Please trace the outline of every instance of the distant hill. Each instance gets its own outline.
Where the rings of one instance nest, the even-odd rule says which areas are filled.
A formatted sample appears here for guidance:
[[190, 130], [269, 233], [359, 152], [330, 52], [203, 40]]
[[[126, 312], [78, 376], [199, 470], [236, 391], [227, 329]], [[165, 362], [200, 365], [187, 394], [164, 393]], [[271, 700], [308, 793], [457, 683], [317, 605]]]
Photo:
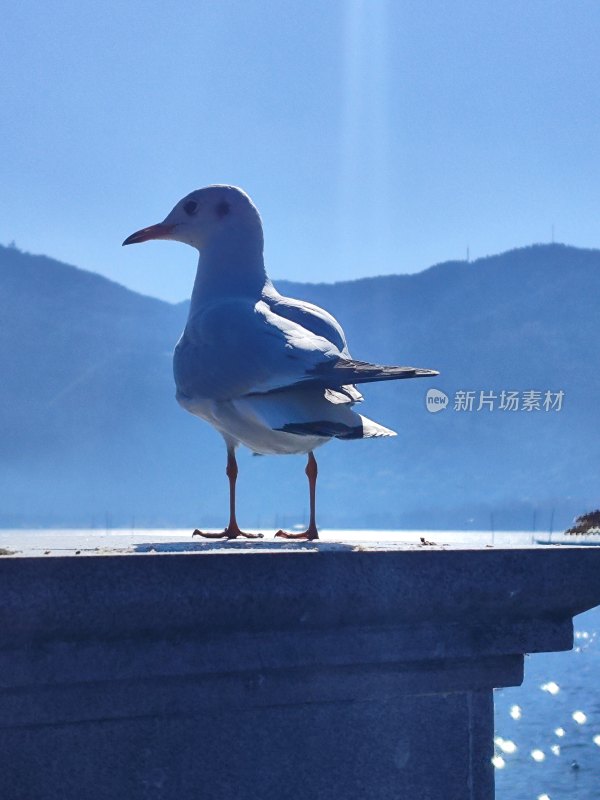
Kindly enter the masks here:
[[[565, 527], [575, 515], [598, 505], [600, 449], [600, 314], [600, 251], [541, 244], [468, 263], [448, 261], [415, 275], [392, 275], [335, 284], [276, 284], [283, 293], [308, 299], [331, 310], [344, 325], [353, 355], [360, 359], [440, 369], [440, 378], [366, 387], [364, 413], [399, 431], [399, 437], [385, 441], [335, 442], [319, 450], [319, 515], [322, 526], [374, 527], [519, 528]], [[221, 438], [208, 426], [180, 410], [174, 399], [170, 354], [185, 322], [187, 303], [173, 305], [137, 294], [97, 275], [48, 259], [0, 246], [0, 369], [0, 526], [64, 525], [223, 526], [228, 498]], [[239, 513], [242, 524], [270, 527], [301, 522], [308, 506], [302, 457], [253, 458], [248, 454], [240, 458]], [[564, 391], [562, 411], [500, 411], [458, 411], [452, 410], [456, 392], [463, 391], [485, 392]], [[425, 392], [432, 386], [449, 395], [449, 407], [435, 415], [425, 411]]]

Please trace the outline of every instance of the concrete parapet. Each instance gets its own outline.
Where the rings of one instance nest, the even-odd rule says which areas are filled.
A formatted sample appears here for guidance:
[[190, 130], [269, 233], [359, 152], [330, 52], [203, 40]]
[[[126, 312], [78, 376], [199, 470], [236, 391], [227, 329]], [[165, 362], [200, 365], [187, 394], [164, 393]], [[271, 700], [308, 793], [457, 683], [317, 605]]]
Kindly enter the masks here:
[[242, 800], [325, 799], [488, 800], [493, 797], [493, 688], [521, 683], [524, 653], [569, 649], [572, 645], [572, 616], [600, 603], [600, 548], [427, 548], [335, 544], [283, 545], [262, 542], [232, 546], [210, 543], [191, 552], [42, 558], [0, 558], [0, 796], [9, 800], [61, 800], [235, 798]]

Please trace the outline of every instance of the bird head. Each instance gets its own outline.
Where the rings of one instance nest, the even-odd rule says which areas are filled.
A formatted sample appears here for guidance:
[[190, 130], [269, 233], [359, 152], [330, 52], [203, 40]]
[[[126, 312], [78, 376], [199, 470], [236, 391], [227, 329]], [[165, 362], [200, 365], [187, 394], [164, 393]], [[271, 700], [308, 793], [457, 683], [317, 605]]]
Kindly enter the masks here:
[[122, 244], [127, 245], [155, 239], [165, 239], [177, 241], [187, 244], [201, 251], [222, 241], [234, 241], [239, 238], [253, 238], [262, 247], [262, 227], [259, 213], [249, 196], [239, 188], [225, 185], [213, 185], [192, 192], [179, 201], [162, 222], [142, 229], [129, 236]]

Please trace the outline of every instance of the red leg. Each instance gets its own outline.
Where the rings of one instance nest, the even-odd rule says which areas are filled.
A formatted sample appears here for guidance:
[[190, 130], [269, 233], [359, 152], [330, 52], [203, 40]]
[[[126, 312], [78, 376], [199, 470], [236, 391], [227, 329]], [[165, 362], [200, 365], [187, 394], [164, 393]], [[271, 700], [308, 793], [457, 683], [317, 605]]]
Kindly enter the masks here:
[[305, 471], [309, 482], [310, 514], [309, 527], [305, 532], [297, 533], [290, 533], [279, 530], [274, 536], [287, 539], [308, 540], [314, 540], [319, 538], [316, 523], [316, 484], [318, 472], [317, 463], [312, 451], [308, 455], [307, 465]]
[[206, 533], [197, 529], [193, 532], [193, 536], [197, 535], [206, 538], [221, 538], [234, 539], [240, 536], [247, 538], [262, 538], [264, 534], [257, 534], [245, 532], [240, 529], [236, 520], [235, 499], [236, 482], [238, 474], [238, 468], [235, 456], [235, 451], [233, 447], [228, 447], [227, 454], [227, 461], [226, 474], [229, 480], [229, 509], [230, 513], [228, 526], [223, 532], [213, 533]]

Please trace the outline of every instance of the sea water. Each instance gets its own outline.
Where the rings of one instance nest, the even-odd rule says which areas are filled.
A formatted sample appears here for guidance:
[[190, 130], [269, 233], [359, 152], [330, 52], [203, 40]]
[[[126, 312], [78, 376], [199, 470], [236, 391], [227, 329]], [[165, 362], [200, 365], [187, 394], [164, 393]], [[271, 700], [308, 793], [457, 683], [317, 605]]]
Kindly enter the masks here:
[[525, 658], [525, 678], [522, 686], [495, 690], [495, 750], [496, 800], [598, 800], [600, 796], [600, 606], [575, 618], [575, 648], [571, 652], [534, 654]]

